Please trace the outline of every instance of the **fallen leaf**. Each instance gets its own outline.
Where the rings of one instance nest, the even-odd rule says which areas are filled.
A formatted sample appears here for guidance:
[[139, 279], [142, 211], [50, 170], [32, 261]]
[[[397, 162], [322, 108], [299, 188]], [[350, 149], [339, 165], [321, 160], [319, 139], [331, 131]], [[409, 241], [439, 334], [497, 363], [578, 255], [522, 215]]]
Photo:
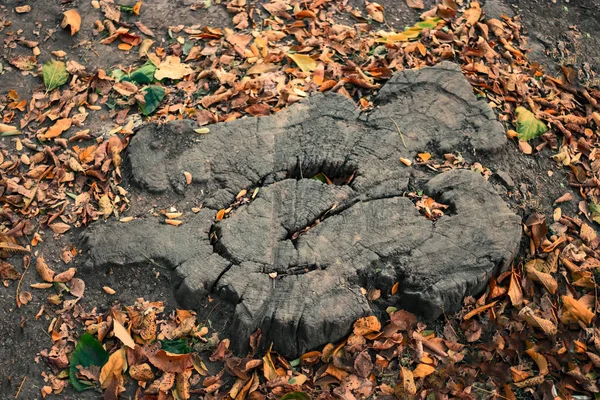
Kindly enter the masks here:
[[135, 343], [133, 339], [125, 327], [115, 318], [113, 320], [113, 332], [116, 337], [126, 346], [132, 349], [136, 348], [135, 347]]
[[56, 234], [60, 234], [64, 233], [70, 229], [72, 227], [64, 223], [60, 222], [58, 223], [50, 224], [49, 226], [52, 231]]
[[541, 354], [532, 349], [529, 349], [524, 352], [527, 354], [535, 361], [538, 366], [540, 376], [544, 376], [548, 374], [549, 370], [548, 369], [548, 363], [544, 356]]
[[364, 336], [371, 333], [378, 332], [381, 330], [381, 324], [376, 316], [368, 316], [358, 319], [354, 324], [353, 330], [354, 334], [360, 336]]
[[103, 286], [102, 290], [103, 289], [107, 294], [113, 295], [116, 294], [116, 291], [113, 289], [107, 286]]
[[406, 2], [407, 6], [413, 9], [423, 9], [424, 7], [424, 5], [423, 0], [406, 0]]
[[416, 368], [412, 371], [414, 378], [424, 378], [430, 375], [434, 372], [435, 372], [435, 368], [433, 366], [425, 364], [419, 363]]
[[154, 374], [149, 364], [143, 363], [144, 364], [134, 365], [130, 366], [129, 371], [129, 375], [134, 379], [138, 381], [145, 381], [143, 382], [154, 380]]
[[100, 373], [99, 382], [102, 388], [106, 388], [112, 380], [119, 377], [124, 371], [127, 367], [127, 365], [125, 349], [122, 347], [110, 355], [107, 362], [103, 365]]
[[20, 279], [21, 275], [12, 264], [9, 263], [2, 260], [0, 260], [0, 279], [3, 280], [15, 280]]
[[72, 267], [65, 271], [54, 276], [54, 282], [64, 283], [70, 281], [74, 276], [77, 270], [76, 268]]
[[181, 79], [186, 76], [192, 73], [193, 69], [189, 66], [185, 64], [183, 64], [178, 56], [167, 56], [164, 61], [157, 65], [157, 67], [154, 76], [157, 80], [161, 80], [167, 78], [176, 80]]
[[81, 18], [79, 14], [76, 10], [72, 9], [64, 12], [63, 15], [63, 20], [60, 26], [64, 29], [68, 26], [70, 27], [70, 31], [71, 37], [80, 30], [81, 22]]
[[46, 131], [43, 135], [43, 139], [55, 138], [61, 135], [62, 133], [70, 128], [72, 124], [72, 118], [64, 118], [56, 121], [56, 123]]
[[[515, 111], [517, 116], [516, 121], [516, 129], [518, 133], [520, 141], [528, 141], [535, 138], [544, 133], [548, 130], [547, 126], [543, 122], [538, 120], [532, 112], [525, 108], [520, 106], [521, 107], [517, 107]], [[524, 153], [527, 154], [532, 154], [530, 153]]]
[[297, 64], [303, 72], [308, 73], [314, 70], [318, 67], [318, 63], [309, 56], [308, 55], [293, 53], [295, 54], [287, 53], [288, 57]]
[[[366, 7], [367, 13], [372, 19], [380, 23], [383, 23], [384, 19], [383, 8], [379, 3], [374, 2], [370, 2], [366, 1]], [[411, 1], [413, 0], [408, 0]]]
[[587, 308], [584, 304], [577, 300], [571, 297], [567, 296], [561, 296], [563, 304], [563, 315], [561, 316], [561, 320], [568, 324], [574, 322], [579, 321], [589, 326], [594, 318], [595, 314]]

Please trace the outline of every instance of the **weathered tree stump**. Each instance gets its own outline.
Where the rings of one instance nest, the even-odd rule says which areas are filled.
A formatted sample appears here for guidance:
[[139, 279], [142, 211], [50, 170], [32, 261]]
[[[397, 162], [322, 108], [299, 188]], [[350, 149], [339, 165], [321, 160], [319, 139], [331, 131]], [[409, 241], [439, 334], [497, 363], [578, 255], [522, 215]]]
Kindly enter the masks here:
[[[317, 346], [343, 338], [356, 318], [379, 311], [390, 303], [431, 318], [459, 309], [464, 296], [480, 293], [492, 275], [507, 267], [516, 253], [520, 239], [520, 221], [480, 174], [460, 169], [439, 174], [421, 186], [422, 179], [414, 179], [415, 170], [399, 162], [400, 157], [412, 159], [417, 152], [493, 152], [505, 144], [504, 132], [487, 103], [476, 101], [471, 88], [456, 65], [444, 63], [439, 66], [397, 73], [380, 91], [373, 111], [361, 115], [351, 101], [339, 95], [315, 95], [270, 117], [244, 119], [212, 125], [208, 135], [198, 136], [189, 122], [145, 126], [134, 136], [127, 152], [134, 192], [154, 192], [168, 201], [176, 194], [183, 199], [202, 199], [204, 207], [198, 214], [187, 213], [181, 226], [173, 227], [151, 217], [124, 224], [116, 222], [96, 223], [84, 233], [88, 265], [98, 267], [144, 264], [150, 259], [172, 269], [177, 299], [185, 308], [206, 304], [208, 295], [219, 299], [232, 317], [229, 332], [238, 350], [245, 348], [249, 336], [259, 328], [263, 331], [262, 344], [292, 357]], [[419, 190], [449, 206], [445, 216], [434, 222], [424, 217], [404, 194], [409, 190]], [[241, 189], [248, 189], [247, 201], [232, 210], [223, 221], [214, 221], [217, 210], [229, 207]], [[367, 300], [363, 288], [380, 288], [383, 298], [374, 303]], [[329, 185], [310, 178], [322, 172], [335, 182]], [[187, 186], [183, 172], [191, 172], [193, 183]], [[393, 283], [400, 282], [398, 294], [390, 296]], [[260, 188], [255, 198], [250, 199], [255, 188]]]

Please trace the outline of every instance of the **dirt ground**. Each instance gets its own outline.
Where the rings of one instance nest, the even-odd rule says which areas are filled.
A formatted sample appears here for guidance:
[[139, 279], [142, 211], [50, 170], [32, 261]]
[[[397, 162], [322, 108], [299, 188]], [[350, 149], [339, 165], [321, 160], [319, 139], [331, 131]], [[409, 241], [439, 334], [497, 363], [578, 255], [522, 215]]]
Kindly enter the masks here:
[[[600, 55], [600, 0], [580, 0], [568, 2], [561, 0], [487, 0], [484, 9], [491, 14], [520, 14], [531, 39], [532, 59], [544, 65], [548, 71], [557, 72], [562, 64], [574, 65], [582, 81], [597, 86]], [[51, 0], [27, 1], [5, 0], [0, 7], [0, 19], [13, 23], [0, 32], [0, 38], [4, 39], [9, 32], [20, 30], [30, 39], [40, 41], [40, 64], [47, 60], [51, 51], [65, 50], [68, 56], [90, 69], [107, 69], [120, 64], [127, 65], [137, 61], [137, 54], [118, 51], [113, 47], [103, 45], [87, 29], [74, 38], [59, 27], [64, 9], [76, 8], [82, 17], [82, 26], [92, 26], [98, 16], [88, 0]], [[21, 385], [19, 399], [37, 399], [44, 384], [41, 373], [47, 369], [42, 361], [36, 362], [37, 353], [52, 344], [46, 331], [51, 319], [45, 315], [38, 319], [34, 318], [46, 299], [46, 293], [34, 293], [33, 301], [18, 310], [15, 301], [16, 282], [0, 289], [0, 399], [14, 398]], [[513, 143], [505, 151], [485, 159], [483, 165], [500, 174], [491, 178], [520, 216], [537, 210], [551, 215], [553, 200], [570, 190], [566, 173], [549, 159], [550, 152], [543, 152], [534, 156], [523, 156]], [[139, 297], [162, 301], [171, 309], [176, 306], [170, 286], [168, 272], [157, 266], [124, 270], [100, 271], [84, 275], [87, 286], [82, 303], [88, 308], [96, 307], [107, 310], [114, 301], [129, 304]], [[154, 31], [161, 40], [168, 40], [167, 27], [181, 24], [220, 27], [229, 25], [231, 18], [222, 6], [214, 5], [207, 9], [189, 10], [193, 0], [151, 0], [144, 3], [144, 11], [140, 20]], [[6, 60], [25, 50], [18, 47], [13, 50], [4, 49], [2, 64], [4, 71], [0, 76], [0, 96], [14, 89], [25, 99], [44, 85], [38, 77], [10, 68]], [[35, 249], [59, 271], [68, 268], [59, 258], [63, 249], [77, 244], [78, 231], [55, 238], [50, 231], [44, 235], [44, 241]], [[419, 13], [407, 7], [403, 0], [381, 0], [388, 23], [396, 29], [401, 29], [417, 20]], [[114, 128], [106, 113], [97, 112], [90, 115], [86, 123], [96, 135]], [[70, 388], [59, 396], [65, 399], [90, 399], [99, 397], [97, 392], [76, 393]], [[36, 280], [35, 266], [25, 274], [22, 285], [27, 287]], [[29, 14], [16, 15], [14, 7], [30, 3], [32, 10]], [[9, 151], [15, 147], [9, 136], [0, 139], [0, 147]], [[563, 207], [563, 212], [572, 215], [577, 213], [577, 200]], [[110, 296], [102, 290], [102, 286], [109, 286], [116, 290], [116, 295]], [[355, 7], [365, 7], [361, 0], [350, 0]], [[131, 199], [142, 203], [138, 210], [150, 205], [139, 199]], [[74, 265], [82, 260], [75, 258]]]

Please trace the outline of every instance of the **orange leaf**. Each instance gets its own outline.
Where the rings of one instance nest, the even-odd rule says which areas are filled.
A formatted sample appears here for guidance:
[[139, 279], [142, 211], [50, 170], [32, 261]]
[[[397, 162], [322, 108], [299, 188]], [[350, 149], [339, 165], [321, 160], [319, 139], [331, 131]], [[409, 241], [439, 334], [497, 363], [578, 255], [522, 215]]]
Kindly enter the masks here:
[[369, 316], [358, 319], [355, 323], [353, 331], [355, 335], [360, 336], [364, 336], [371, 333], [375, 332], [379, 332], [381, 328], [381, 324], [376, 316]]
[[56, 123], [45, 132], [42, 136], [43, 139], [55, 138], [61, 135], [62, 133], [70, 128], [72, 123], [72, 118], [64, 118], [56, 121]]
[[543, 355], [539, 353], [532, 349], [527, 349], [526, 352], [536, 363], [538, 366], [539, 372], [540, 370], [539, 375], [544, 376], [548, 374], [548, 365], [547, 361]]
[[71, 36], [78, 32], [80, 30], [81, 22], [81, 18], [76, 10], [72, 9], [73, 10], [68, 10], [63, 13], [63, 20], [61, 24], [62, 28], [70, 27], [70, 32]]
[[417, 368], [413, 371], [412, 371], [414, 378], [424, 378], [436, 371], [434, 370], [436, 369], [432, 366], [425, 364], [418, 364]]
[[571, 297], [565, 296], [561, 296], [563, 303], [563, 314], [560, 320], [566, 323], [580, 321], [586, 324], [586, 325], [590, 325], [594, 317], [594, 313], [591, 311], [583, 304], [577, 300]]
[[223, 218], [225, 214], [225, 209], [222, 209], [218, 211], [215, 218], [216, 221], [221, 221]]

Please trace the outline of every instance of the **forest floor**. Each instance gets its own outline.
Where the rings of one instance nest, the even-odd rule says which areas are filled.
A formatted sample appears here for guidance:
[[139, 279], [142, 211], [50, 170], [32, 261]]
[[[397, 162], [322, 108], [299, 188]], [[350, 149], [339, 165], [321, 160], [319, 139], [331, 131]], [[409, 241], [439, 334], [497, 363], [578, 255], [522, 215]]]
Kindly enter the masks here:
[[[0, 66], [0, 233], [0, 322], [0, 398], [144, 398], [148, 399], [227, 398], [412, 398], [599, 398], [600, 334], [597, 317], [600, 264], [596, 221], [600, 221], [599, 180], [600, 95], [597, 71], [600, 52], [598, 0], [564, 1], [489, 0], [484, 3], [383, 0], [379, 2], [318, 0], [230, 1], [157, 0], [119, 5], [107, 0], [7, 1], [0, 5], [0, 34], [4, 46]], [[228, 341], [212, 329], [210, 320], [198, 321], [192, 313], [177, 308], [167, 273], [157, 264], [105, 271], [80, 271], [79, 233], [95, 221], [112, 217], [127, 222], [131, 203], [139, 210], [153, 206], [145, 200], [128, 196], [121, 156], [136, 128], [144, 122], [191, 118], [208, 131], [211, 123], [274, 113], [316, 91], [334, 91], [353, 99], [361, 109], [369, 109], [377, 89], [397, 70], [435, 65], [445, 59], [460, 64], [476, 95], [490, 102], [511, 139], [507, 150], [467, 166], [459, 155], [430, 155], [419, 161], [424, 169], [468, 168], [481, 171], [493, 184], [504, 187], [503, 196], [524, 221], [522, 248], [513, 269], [492, 280], [480, 299], [466, 298], [464, 310], [429, 325], [402, 311], [390, 310], [390, 321], [359, 320], [347, 339], [289, 361], [271, 352], [240, 357], [228, 351]], [[76, 344], [88, 351], [73, 357]], [[89, 385], [91, 389], [79, 392], [72, 386]], [[151, 344], [163, 340], [163, 351]]]

